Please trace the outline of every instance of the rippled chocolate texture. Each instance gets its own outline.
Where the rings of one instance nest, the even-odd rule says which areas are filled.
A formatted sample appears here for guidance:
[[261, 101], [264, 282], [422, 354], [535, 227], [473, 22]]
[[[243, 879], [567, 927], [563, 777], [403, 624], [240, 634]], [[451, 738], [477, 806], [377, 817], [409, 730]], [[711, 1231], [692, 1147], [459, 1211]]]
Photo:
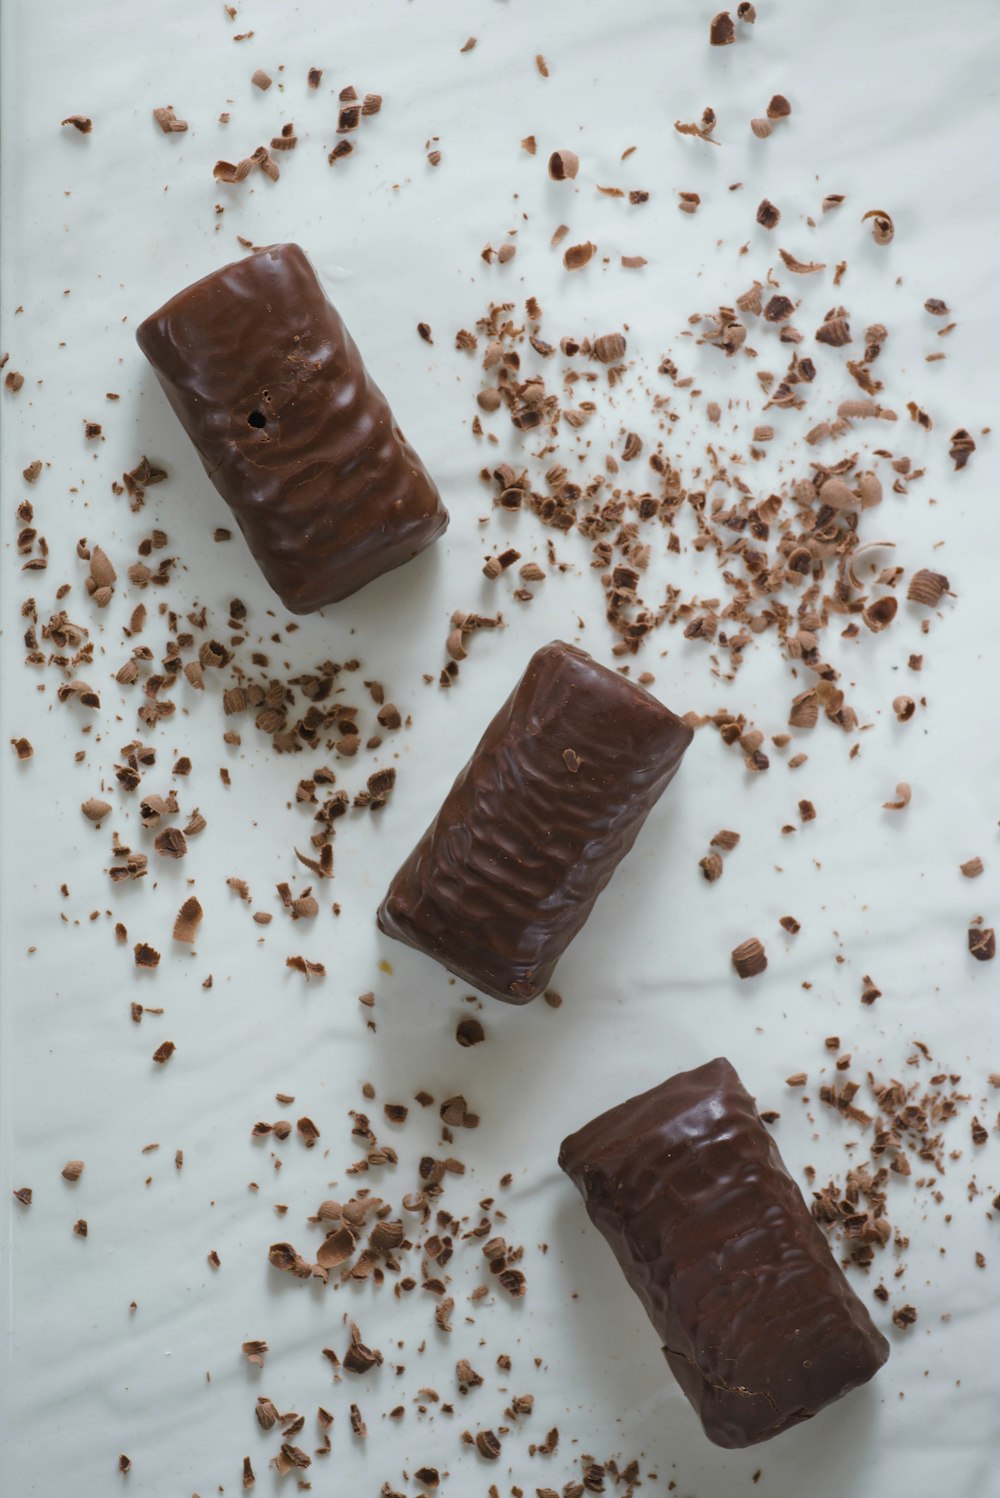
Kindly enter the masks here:
[[632, 845], [646, 817], [677, 770], [693, 730], [644, 690], [567, 643], [555, 642], [537, 651], [510, 698], [496, 715], [424, 837], [396, 875], [377, 916], [382, 930], [430, 955], [481, 990], [510, 1003], [527, 1003], [547, 986], [559, 957], [583, 926], [597, 898]]
[[583, 1195], [589, 1216], [607, 1240], [660, 1337], [668, 1363], [713, 1443], [738, 1448], [772, 1438], [872, 1378], [888, 1357], [889, 1346], [845, 1278], [731, 1064], [722, 1058], [681, 1074], [603, 1114], [563, 1142], [559, 1162]]
[[367, 373], [360, 354], [301, 248], [289, 244], [270, 247], [218, 270], [180, 292], [139, 326], [136, 337], [216, 488], [229, 505], [267, 581], [292, 613], [307, 613], [350, 595], [374, 578], [410, 560], [443, 533], [449, 520], [433, 481], [395, 423], [386, 400]]

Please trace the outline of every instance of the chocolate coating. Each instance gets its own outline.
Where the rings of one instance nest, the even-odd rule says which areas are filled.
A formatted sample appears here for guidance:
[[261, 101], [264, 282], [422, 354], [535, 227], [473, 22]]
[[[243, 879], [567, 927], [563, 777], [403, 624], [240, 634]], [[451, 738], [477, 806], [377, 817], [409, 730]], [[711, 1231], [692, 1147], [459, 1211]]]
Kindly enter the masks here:
[[136, 337], [213, 482], [230, 507], [266, 579], [290, 611], [305, 614], [349, 595], [377, 576], [408, 561], [443, 533], [449, 520], [433, 481], [395, 424], [385, 398], [369, 376], [356, 347], [303, 251], [293, 243], [267, 248], [216, 271], [183, 290], [139, 326]]
[[681, 1074], [603, 1114], [563, 1142], [558, 1161], [583, 1195], [589, 1216], [607, 1240], [660, 1337], [666, 1359], [713, 1443], [738, 1448], [771, 1438], [872, 1378], [888, 1357], [889, 1345], [846, 1280], [731, 1064], [722, 1058]]
[[496, 715], [424, 837], [396, 875], [377, 915], [382, 930], [430, 955], [481, 990], [512, 1003], [526, 1003], [547, 986], [560, 956], [585, 922], [597, 898], [632, 845], [649, 812], [676, 771], [693, 735], [690, 727], [642, 689], [567, 643], [554, 642], [536, 652], [512, 695]]

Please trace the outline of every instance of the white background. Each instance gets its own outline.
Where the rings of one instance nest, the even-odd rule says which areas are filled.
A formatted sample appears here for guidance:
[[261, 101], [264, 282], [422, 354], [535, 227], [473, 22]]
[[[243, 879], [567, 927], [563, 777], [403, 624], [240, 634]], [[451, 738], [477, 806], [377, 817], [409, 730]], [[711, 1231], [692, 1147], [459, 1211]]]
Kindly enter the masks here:
[[[440, 1467], [457, 1498], [578, 1478], [578, 1454], [639, 1460], [685, 1498], [763, 1495], [996, 1494], [996, 1392], [998, 1135], [972, 1161], [968, 1116], [996, 1117], [986, 1078], [1000, 1067], [997, 968], [968, 958], [965, 928], [974, 914], [1000, 925], [996, 702], [997, 490], [989, 423], [996, 420], [999, 11], [985, 0], [849, 0], [836, 6], [760, 0], [758, 25], [722, 52], [706, 44], [712, 7], [673, 0], [242, 4], [232, 24], [220, 4], [9, 3], [3, 15], [3, 347], [27, 381], [17, 397], [3, 391], [3, 738], [27, 734], [36, 756], [2, 766], [2, 1242], [6, 1332], [0, 1489], [11, 1498], [237, 1492], [245, 1453], [265, 1494], [281, 1487], [252, 1411], [258, 1393], [308, 1418], [298, 1444], [313, 1449], [317, 1403], [335, 1412], [334, 1455], [309, 1471], [316, 1493], [373, 1495], [423, 1463]], [[892, 333], [878, 370], [904, 422], [875, 436], [928, 468], [924, 481], [861, 520], [864, 537], [896, 540], [899, 564], [946, 571], [955, 592], [925, 640], [908, 605], [888, 632], [834, 652], [866, 732], [860, 754], [826, 722], [809, 737], [807, 765], [754, 777], [706, 730], [558, 973], [562, 1009], [481, 1004], [487, 1044], [461, 1051], [452, 1038], [464, 991], [431, 963], [376, 934], [375, 904], [534, 647], [560, 634], [611, 660], [599, 585], [581, 545], [559, 543], [578, 571], [546, 582], [528, 607], [480, 577], [482, 557], [505, 537], [543, 560], [545, 534], [529, 516], [492, 521], [470, 424], [479, 369], [452, 345], [492, 299], [539, 296], [548, 339], [627, 326], [636, 379], [618, 398], [622, 423], [656, 440], [644, 382], [667, 351], [721, 402], [755, 394], [752, 369], [680, 339], [688, 314], [729, 302], [770, 265], [778, 248], [850, 267], [841, 290], [789, 277], [807, 329], [842, 298], [857, 329], [880, 319]], [[128, 651], [119, 631], [137, 597], [122, 583], [104, 616], [86, 600], [77, 537], [104, 545], [123, 575], [139, 538], [160, 523], [180, 564], [170, 601], [206, 604], [223, 630], [227, 600], [242, 596], [261, 635], [285, 622], [240, 542], [210, 543], [226, 515], [134, 345], [134, 326], [177, 289], [242, 252], [235, 236], [305, 246], [453, 514], [447, 538], [419, 561], [301, 626], [281, 653], [296, 668], [357, 654], [414, 723], [382, 752], [400, 778], [388, 810], [340, 827], [336, 880], [314, 925], [255, 927], [224, 878], [247, 877], [258, 907], [277, 910], [274, 882], [299, 877], [291, 849], [308, 831], [291, 799], [308, 757], [276, 759], [247, 726], [241, 751], [225, 748], [217, 694], [177, 694], [184, 711], [153, 735], [161, 760], [144, 787], [166, 793], [176, 752], [196, 761], [179, 793], [210, 821], [186, 859], [112, 895], [105, 874], [111, 825], [138, 846], [135, 805], [122, 798], [100, 832], [79, 814], [136, 730], [135, 707], [111, 678]], [[913, 1243], [857, 1285], [869, 1302], [878, 1271], [921, 1316], [871, 1387], [767, 1447], [731, 1455], [710, 1447], [666, 1371], [653, 1333], [555, 1162], [560, 1138], [600, 1109], [722, 1051], [767, 1108], [791, 1170], [843, 1171], [849, 1129], [827, 1109], [812, 1122], [782, 1079], [803, 1068], [817, 1087], [830, 1033], [881, 1076], [900, 1076], [918, 1038], [975, 1100], [952, 1131], [944, 1204], [894, 1181], [891, 1212]], [[437, 1146], [434, 1108], [395, 1131], [381, 1121], [382, 1101], [464, 1092], [483, 1123], [456, 1146], [470, 1170], [444, 1203], [470, 1215], [509, 1169], [507, 1239], [525, 1245], [526, 1301], [467, 1303], [481, 1272], [475, 1248], [456, 1258], [455, 1333], [434, 1329], [431, 1298], [303, 1285], [268, 1268], [267, 1245], [279, 1237], [316, 1250], [306, 1219], [359, 1152], [348, 1133], [362, 1078], [376, 1085], [375, 1127], [402, 1155], [383, 1191], [398, 1202], [421, 1151]], [[731, 687], [711, 678], [705, 647], [664, 630], [639, 661], [676, 711], [734, 708], [776, 733], [799, 686], [766, 637]], [[94, 633], [102, 709], [88, 738], [79, 708], [55, 704], [56, 673], [24, 668], [19, 605], [33, 591], [46, 618], [59, 581], [74, 582], [65, 607]], [[315, 1152], [289, 1139], [280, 1178], [248, 1132], [283, 1089], [323, 1130]], [[276, 183], [214, 184], [212, 163], [249, 152], [291, 119], [301, 140]], [[507, 629], [478, 637], [451, 693], [421, 680], [439, 670], [452, 609], [503, 608]], [[49, 464], [31, 495], [52, 555], [47, 573], [21, 575], [14, 545], [22, 468], [37, 457]], [[346, 1311], [388, 1359], [377, 1375], [334, 1388], [321, 1346], [346, 1346]], [[385, 95], [350, 161], [328, 168], [340, 87]], [[532, 1392], [536, 1410], [491, 1466], [461, 1444], [460, 1431], [501, 1424], [510, 1395]], [[144, 451], [171, 471], [137, 517], [109, 487]], [[679, 397], [668, 448], [686, 470], [704, 459], [703, 403]], [[568, 277], [548, 240], [560, 221], [611, 259]], [[753, 477], [762, 489], [806, 461], [793, 417]], [[187, 878], [207, 911], [195, 956], [169, 941]], [[718, 885], [704, 884], [696, 864], [721, 825], [744, 834]], [[765, 939], [771, 963], [763, 979], [740, 985], [727, 956], [749, 934]], [[793, 118], [760, 143], [747, 126], [776, 90], [792, 100]], [[157, 973], [137, 975], [113, 919], [165, 953]], [[672, 131], [709, 104], [719, 113], [718, 150]], [[544, 160], [558, 146], [580, 153], [577, 184], [551, 185]], [[960, 424], [979, 442], [968, 470], [952, 474], [945, 439]], [[879, 250], [859, 221], [869, 207], [893, 213], [896, 241]], [[326, 962], [327, 980], [307, 987], [283, 962], [295, 950]], [[487, 268], [478, 251], [520, 225], [516, 260]], [[928, 295], [948, 301], [959, 327], [945, 340], [921, 307]], [[687, 552], [669, 575], [685, 589], [717, 590]], [[898, 726], [889, 703], [900, 690], [927, 697], [914, 722]], [[452, 1365], [467, 1355], [487, 1381], [459, 1400]], [[169, 101], [191, 130], [163, 138], [150, 110]], [[596, 193], [596, 183], [650, 190], [640, 210]], [[272, 1346], [263, 1374], [246, 1366], [239, 1344], [259, 1336]], [[827, 358], [817, 403], [853, 394]], [[411, 1403], [426, 1385], [457, 1405], [453, 1418]], [[815, 801], [817, 822], [785, 838], [799, 796]], [[775, 236], [753, 223], [765, 194], [784, 212]], [[900, 779], [914, 788], [905, 814], [879, 810]], [[527, 1455], [553, 1423], [562, 1433], [556, 1457]], [[935, 417], [929, 437], [904, 419], [911, 398]], [[367, 1032], [356, 995], [374, 989], [378, 1033]], [[348, 1432], [352, 1398], [368, 1419], [367, 1444]], [[58, 125], [77, 111], [96, 121], [87, 138]], [[884, 991], [873, 1009], [858, 1003], [864, 973]], [[677, 213], [677, 190], [702, 194], [696, 217]], [[957, 868], [975, 853], [988, 868], [974, 885]], [[59, 1178], [68, 1157], [87, 1161], [77, 1186]], [[249, 82], [258, 66], [282, 83], [261, 95]], [[166, 1037], [179, 1049], [165, 1069], [149, 1058]], [[819, 219], [826, 192], [848, 195], [841, 212]], [[133, 1026], [130, 1000], [167, 1009]], [[107, 440], [86, 445], [82, 420], [101, 420]], [[789, 911], [803, 923], [793, 943], [776, 924]], [[642, 273], [619, 269], [621, 253], [647, 256]], [[424, 160], [431, 135], [444, 154], [436, 171]], [[308, 66], [325, 68], [320, 91], [306, 90]]]

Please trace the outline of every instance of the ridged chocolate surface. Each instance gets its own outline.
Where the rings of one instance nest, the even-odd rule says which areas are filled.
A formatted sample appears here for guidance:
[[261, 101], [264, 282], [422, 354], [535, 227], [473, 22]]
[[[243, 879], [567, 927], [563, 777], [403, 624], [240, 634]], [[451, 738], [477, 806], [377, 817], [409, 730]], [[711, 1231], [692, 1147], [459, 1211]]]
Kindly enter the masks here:
[[508, 1002], [525, 1003], [547, 986], [559, 957], [585, 922], [597, 898], [632, 845], [648, 813], [673, 776], [692, 737], [691, 728], [645, 691], [568, 644], [555, 642], [537, 651], [512, 695], [496, 715], [424, 837], [396, 875], [378, 914], [379, 926], [389, 934], [429, 954], [480, 989]]
[[228, 503], [266, 579], [290, 611], [304, 614], [347, 596], [377, 576], [408, 561], [442, 534], [449, 520], [433, 481], [395, 424], [385, 398], [369, 376], [358, 351], [302, 249], [292, 243], [270, 247], [224, 267], [186, 288], [140, 325], [136, 337], [217, 489]]
[[886, 1361], [890, 1348], [845, 1278], [731, 1064], [722, 1058], [679, 1075], [607, 1112], [564, 1141], [559, 1158], [656, 1328], [669, 1364], [712, 1441], [725, 1447], [741, 1447], [771, 1438], [869, 1380]]

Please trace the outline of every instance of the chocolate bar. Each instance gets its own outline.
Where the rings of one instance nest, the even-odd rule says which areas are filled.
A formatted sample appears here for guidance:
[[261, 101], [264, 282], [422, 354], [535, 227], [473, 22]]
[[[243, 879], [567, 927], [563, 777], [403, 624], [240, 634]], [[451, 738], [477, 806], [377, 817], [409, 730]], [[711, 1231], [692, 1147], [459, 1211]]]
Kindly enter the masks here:
[[744, 1447], [776, 1436], [872, 1378], [888, 1357], [889, 1346], [846, 1279], [731, 1064], [722, 1058], [679, 1075], [605, 1113], [564, 1141], [558, 1161], [582, 1194], [589, 1216], [607, 1240], [660, 1337], [667, 1361], [712, 1442], [725, 1447]]
[[385, 398], [372, 380], [336, 309], [330, 304], [307, 257], [296, 244], [263, 249], [214, 272], [177, 294], [138, 327], [136, 337], [214, 484], [231, 509], [267, 581], [292, 613], [307, 613], [348, 596], [379, 575], [408, 561], [443, 533], [449, 520], [433, 481], [395, 423]]
[[646, 817], [677, 770], [693, 730], [646, 691], [569, 644], [554, 642], [539, 650], [455, 782], [434, 822], [396, 875], [377, 915], [382, 930], [431, 956], [481, 990], [510, 1003], [527, 1003], [548, 985], [559, 957], [583, 926], [597, 898], [632, 845]]

